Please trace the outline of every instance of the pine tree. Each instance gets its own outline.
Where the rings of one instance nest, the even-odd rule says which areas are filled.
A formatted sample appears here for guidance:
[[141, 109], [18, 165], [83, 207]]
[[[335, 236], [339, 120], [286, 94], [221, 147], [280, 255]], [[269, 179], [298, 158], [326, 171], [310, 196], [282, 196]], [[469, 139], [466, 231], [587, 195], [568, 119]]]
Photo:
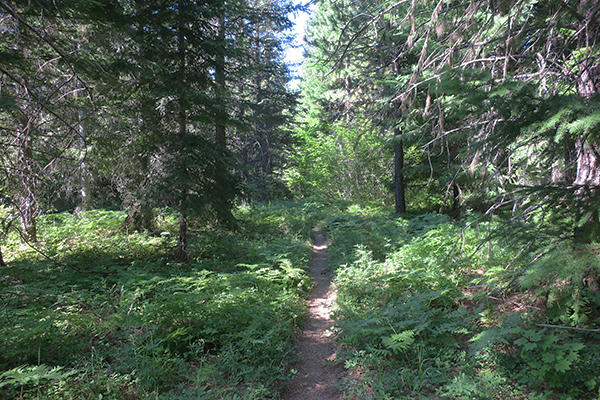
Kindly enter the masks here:
[[382, 94], [387, 88], [380, 80], [391, 72], [392, 55], [384, 56], [377, 52], [381, 47], [380, 38], [368, 23], [371, 19], [369, 15], [377, 12], [380, 2], [323, 1], [308, 26], [306, 35], [309, 47], [304, 69], [301, 100], [303, 109], [302, 124], [297, 134], [303, 146], [296, 158], [297, 166], [290, 179], [291, 184], [309, 190], [311, 186], [321, 193], [331, 197], [370, 201], [388, 197], [387, 190], [382, 183], [390, 175], [389, 162], [394, 158], [384, 144], [386, 132], [393, 131], [394, 124], [386, 120], [390, 109]]
[[232, 75], [239, 79], [231, 84], [235, 111], [233, 111], [240, 123], [233, 134], [232, 147], [238, 157], [239, 171], [245, 197], [262, 201], [270, 201], [277, 192], [283, 196], [282, 184], [278, 183], [276, 175], [281, 173], [290, 143], [290, 133], [288, 128], [295, 106], [295, 96], [289, 87], [290, 73], [283, 59], [284, 46], [292, 39], [287, 32], [291, 27], [289, 15], [299, 8], [288, 1], [256, 1], [250, 2], [247, 14], [248, 21], [242, 26], [233, 24], [236, 33], [238, 54], [230, 60], [244, 66], [243, 74]]
[[[470, 205], [490, 212], [511, 202], [518, 204], [550, 196], [556, 208], [570, 213], [573, 221], [578, 213], [597, 227], [595, 192], [598, 185], [597, 147], [598, 105], [598, 15], [600, 6], [597, 1], [538, 2], [516, 1], [454, 3], [422, 1], [409, 3], [396, 2], [354, 3], [350, 6], [356, 8], [327, 40], [314, 41], [320, 49], [332, 48], [330, 64], [340, 67], [348, 62], [364, 76], [373, 76], [373, 65], [379, 65], [378, 72], [394, 67], [394, 73], [379, 74], [379, 83], [368, 93], [386, 93], [380, 98], [391, 107], [384, 119], [395, 131], [396, 160], [399, 160], [407, 140], [424, 154], [422, 169], [430, 171], [426, 186], [435, 188], [455, 209], [468, 199]], [[396, 163], [396, 182], [402, 182], [401, 174], [410, 172], [414, 179], [417, 168], [403, 168]], [[397, 196], [398, 210], [402, 210], [401, 196]], [[409, 67], [400, 69], [398, 63]], [[334, 114], [328, 110], [326, 118]], [[320, 18], [328, 18], [326, 12]]]
[[26, 241], [33, 242], [37, 241], [36, 216], [41, 212], [39, 201], [48, 182], [48, 174], [59, 161], [69, 158], [69, 150], [85, 141], [81, 134], [82, 122], [94, 107], [91, 88], [81, 73], [88, 57], [79, 45], [88, 33], [85, 27], [92, 13], [98, 10], [96, 2], [68, 2], [57, 4], [51, 2], [5, 1], [0, 4], [2, 19], [1, 35], [0, 87], [1, 95], [0, 124], [2, 147], [2, 166], [5, 178], [3, 184], [8, 201], [17, 211], [20, 217], [22, 238]]
[[132, 38], [139, 47], [139, 53], [131, 55], [131, 61], [140, 67], [136, 77], [140, 90], [145, 93], [147, 106], [157, 109], [160, 118], [152, 128], [157, 142], [153, 143], [161, 172], [158, 196], [164, 203], [172, 206], [179, 211], [179, 234], [177, 255], [180, 259], [187, 260], [188, 218], [192, 215], [204, 214], [217, 216], [221, 220], [231, 220], [230, 209], [236, 192], [233, 180], [228, 173], [230, 156], [221, 143], [214, 143], [210, 130], [217, 120], [223, 119], [220, 109], [214, 107], [220, 83], [214, 74], [222, 67], [218, 62], [222, 58], [225, 38], [219, 32], [220, 11], [223, 6], [220, 2], [203, 2], [179, 0], [174, 2], [158, 1], [132, 1], [126, 10], [132, 21]]

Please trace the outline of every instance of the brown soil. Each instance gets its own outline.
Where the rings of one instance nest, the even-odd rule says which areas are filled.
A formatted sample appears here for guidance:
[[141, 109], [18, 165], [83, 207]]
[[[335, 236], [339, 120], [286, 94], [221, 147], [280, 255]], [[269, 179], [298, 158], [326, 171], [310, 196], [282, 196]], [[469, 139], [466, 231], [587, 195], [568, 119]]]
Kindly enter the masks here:
[[296, 345], [299, 352], [299, 361], [292, 367], [299, 372], [285, 387], [281, 397], [286, 400], [339, 400], [341, 396], [335, 386], [337, 380], [341, 375], [341, 371], [338, 365], [334, 362], [336, 355], [330, 330], [333, 324], [330, 315], [330, 305], [335, 299], [335, 292], [330, 288], [331, 280], [331, 274], [327, 269], [327, 249], [328, 245], [326, 239], [320, 230], [314, 229], [315, 233], [311, 266], [311, 276], [314, 286], [307, 301], [309, 312], [302, 334], [297, 338]]

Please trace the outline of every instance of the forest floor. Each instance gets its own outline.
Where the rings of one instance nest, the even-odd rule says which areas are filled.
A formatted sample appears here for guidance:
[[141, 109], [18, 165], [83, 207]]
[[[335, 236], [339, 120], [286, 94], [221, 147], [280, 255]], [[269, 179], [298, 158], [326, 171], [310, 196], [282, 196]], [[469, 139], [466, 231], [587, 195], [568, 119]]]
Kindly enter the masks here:
[[299, 353], [299, 360], [293, 367], [297, 372], [294, 378], [286, 386], [281, 397], [286, 400], [339, 400], [341, 396], [335, 385], [343, 373], [338, 363], [335, 362], [336, 355], [333, 342], [331, 329], [333, 324], [330, 314], [330, 304], [336, 299], [336, 293], [331, 287], [331, 272], [327, 267], [328, 261], [327, 252], [328, 244], [324, 235], [320, 230], [315, 228], [311, 266], [311, 276], [314, 286], [307, 301], [309, 312], [303, 331], [296, 341], [296, 346]]

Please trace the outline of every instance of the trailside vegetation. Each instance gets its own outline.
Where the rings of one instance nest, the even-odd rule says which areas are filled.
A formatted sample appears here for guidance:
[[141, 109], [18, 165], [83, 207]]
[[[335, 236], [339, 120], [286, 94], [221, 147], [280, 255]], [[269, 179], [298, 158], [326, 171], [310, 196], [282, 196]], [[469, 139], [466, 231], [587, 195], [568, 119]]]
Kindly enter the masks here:
[[284, 382], [293, 377], [293, 337], [301, 328], [306, 309], [303, 300], [311, 285], [307, 272], [312, 226], [320, 226], [329, 237], [329, 263], [337, 295], [334, 312], [337, 360], [347, 372], [338, 387], [349, 398], [415, 399], [432, 398], [469, 399], [596, 399], [599, 392], [600, 255], [596, 244], [557, 245], [555, 236], [537, 231], [527, 239], [513, 232], [524, 229], [508, 215], [488, 216], [472, 212], [459, 221], [437, 212], [397, 216], [393, 209], [339, 202], [304, 201], [238, 207], [234, 214], [240, 223], [237, 232], [205, 224], [198, 218], [190, 218], [189, 263], [176, 258], [178, 223], [177, 210], [155, 209], [158, 234], [122, 229], [128, 214], [119, 211], [91, 210], [77, 215], [67, 212], [40, 216], [38, 245], [25, 249], [14, 229], [5, 239], [0, 295], [2, 301], [0, 394], [8, 398], [144, 399], [277, 399]]
[[236, 217], [241, 221], [239, 232], [205, 228], [194, 219], [190, 221], [190, 263], [184, 263], [172, 256], [177, 246], [178, 216], [176, 211], [156, 210], [159, 235], [126, 231], [119, 228], [127, 216], [124, 212], [93, 210], [77, 215], [62, 213], [40, 217], [39, 247], [21, 251], [18, 236], [12, 233], [5, 244], [5, 257], [10, 261], [2, 270], [0, 278], [0, 298], [2, 302], [0, 356], [0, 397], [8, 399], [136, 399], [149, 398], [172, 399], [248, 399], [273, 398], [289, 374], [289, 364], [294, 361], [293, 336], [306, 312], [302, 298], [312, 285], [305, 271], [310, 257], [311, 230], [319, 207], [306, 203], [247, 207], [237, 210]]
[[355, 205], [328, 221], [327, 231], [330, 241], [330, 261], [336, 277], [337, 301], [335, 314], [339, 357], [351, 373], [340, 386], [347, 398], [406, 399], [596, 399], [600, 393], [600, 380], [597, 373], [600, 367], [600, 293], [598, 282], [600, 263], [597, 246], [551, 246], [552, 236], [539, 236], [535, 244], [524, 242], [520, 236], [510, 234], [515, 227], [508, 217], [483, 218], [472, 213], [460, 221], [453, 221], [443, 214], [429, 213], [401, 218], [393, 217], [392, 211]]

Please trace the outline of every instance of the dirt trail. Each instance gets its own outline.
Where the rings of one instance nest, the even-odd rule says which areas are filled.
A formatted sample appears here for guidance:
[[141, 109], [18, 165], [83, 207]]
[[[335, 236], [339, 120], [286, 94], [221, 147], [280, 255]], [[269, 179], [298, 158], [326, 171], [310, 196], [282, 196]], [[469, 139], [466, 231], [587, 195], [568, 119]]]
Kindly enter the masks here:
[[330, 314], [329, 304], [335, 300], [335, 292], [330, 290], [331, 274], [327, 269], [327, 249], [328, 245], [325, 237], [319, 229], [313, 229], [315, 233], [311, 266], [311, 277], [314, 287], [307, 301], [309, 312], [303, 331], [296, 343], [300, 358], [293, 368], [298, 371], [294, 379], [287, 384], [282, 394], [282, 398], [286, 400], [338, 400], [342, 398], [334, 386], [341, 373], [339, 366], [332, 363], [336, 356], [329, 329], [332, 325]]

